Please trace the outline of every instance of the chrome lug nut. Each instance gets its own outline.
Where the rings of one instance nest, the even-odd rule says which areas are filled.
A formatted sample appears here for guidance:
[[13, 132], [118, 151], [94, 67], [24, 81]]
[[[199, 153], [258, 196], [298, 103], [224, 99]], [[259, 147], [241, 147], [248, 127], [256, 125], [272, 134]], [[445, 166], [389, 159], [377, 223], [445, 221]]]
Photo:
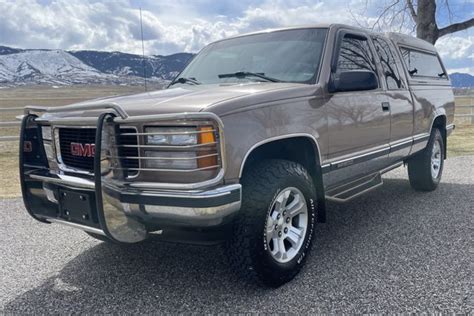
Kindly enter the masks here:
[[290, 218], [288, 218], [290, 217], [286, 218], [286, 223], [289, 223], [290, 222]]
[[278, 233], [278, 237], [281, 237], [282, 236], [282, 232], [280, 230]]
[[284, 230], [285, 235], [288, 231], [288, 228], [286, 226], [284, 229]]

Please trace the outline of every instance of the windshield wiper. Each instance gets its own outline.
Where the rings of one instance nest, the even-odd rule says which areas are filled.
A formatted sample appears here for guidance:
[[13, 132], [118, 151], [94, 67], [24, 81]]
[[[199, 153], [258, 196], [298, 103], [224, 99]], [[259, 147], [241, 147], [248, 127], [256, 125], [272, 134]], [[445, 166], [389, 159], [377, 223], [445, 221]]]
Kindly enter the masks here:
[[170, 86], [175, 84], [178, 83], [182, 83], [182, 84], [186, 83], [190, 83], [196, 85], [198, 85], [202, 83], [200, 82], [194, 78], [191, 78], [181, 77], [174, 80], [170, 83]]
[[234, 72], [236, 73], [219, 74], [218, 77], [221, 78], [231, 78], [233, 77], [237, 78], [241, 78], [250, 77], [248, 76], [256, 77], [262, 79], [266, 81], [275, 82], [280, 82], [282, 81], [271, 77], [265, 76], [265, 74], [264, 73], [244, 72]]

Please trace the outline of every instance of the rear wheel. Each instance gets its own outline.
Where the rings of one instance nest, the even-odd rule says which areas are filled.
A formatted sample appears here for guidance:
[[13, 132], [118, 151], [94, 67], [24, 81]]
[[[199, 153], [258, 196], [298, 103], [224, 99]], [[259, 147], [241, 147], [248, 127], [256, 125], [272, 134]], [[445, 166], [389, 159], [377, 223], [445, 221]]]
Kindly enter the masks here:
[[314, 186], [310, 176], [303, 166], [293, 162], [281, 160], [268, 160], [255, 166], [246, 172], [242, 179], [243, 192], [242, 207], [238, 218], [235, 223], [231, 240], [227, 243], [226, 248], [231, 264], [242, 276], [269, 286], [279, 286], [291, 280], [301, 270], [311, 246], [316, 216], [316, 198]]
[[410, 183], [415, 190], [422, 191], [432, 191], [436, 189], [440, 181], [442, 174], [444, 163], [444, 145], [443, 138], [439, 129], [433, 129], [427, 146], [424, 150], [417, 154], [408, 161], [408, 171]]

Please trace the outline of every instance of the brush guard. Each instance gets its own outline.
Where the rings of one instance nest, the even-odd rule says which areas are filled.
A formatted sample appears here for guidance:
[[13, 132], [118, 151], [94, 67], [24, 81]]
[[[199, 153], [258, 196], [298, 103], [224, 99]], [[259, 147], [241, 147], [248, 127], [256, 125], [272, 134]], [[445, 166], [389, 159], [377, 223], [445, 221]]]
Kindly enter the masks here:
[[[118, 157], [117, 151], [119, 122], [150, 120], [168, 120], [174, 116], [164, 115], [141, 117], [130, 117], [116, 104], [107, 106], [94, 104], [87, 106], [70, 106], [54, 108], [26, 107], [21, 126], [19, 162], [21, 189], [26, 210], [34, 218], [45, 223], [62, 223], [91, 233], [103, 235], [114, 241], [122, 243], [137, 243], [147, 238], [148, 228], [147, 221], [169, 223], [190, 227], [204, 227], [218, 225], [230, 218], [241, 208], [241, 184], [214, 187], [223, 181], [224, 167], [216, 178], [204, 182], [180, 185], [176, 184], [151, 183], [151, 188], [142, 188], [148, 192], [156, 192], [143, 198], [135, 187], [132, 195], [116, 186], [117, 168], [111, 168], [121, 164], [110, 157]], [[90, 177], [73, 175], [64, 172], [53, 172], [49, 169], [48, 158], [44, 149], [40, 123], [42, 119], [30, 112], [64, 112], [76, 110], [103, 109], [109, 108], [114, 111], [102, 113], [95, 121], [96, 128], [94, 164], [94, 173]], [[185, 114], [176, 115], [181, 118], [202, 117], [212, 113]], [[169, 194], [170, 190], [180, 189], [179, 195]], [[191, 192], [183, 197], [183, 187]], [[153, 215], [149, 215], [148, 208], [157, 212]], [[170, 207], [175, 211], [175, 215], [169, 212]], [[211, 186], [215, 188], [208, 190], [201, 190]], [[222, 123], [218, 120], [222, 132]]]

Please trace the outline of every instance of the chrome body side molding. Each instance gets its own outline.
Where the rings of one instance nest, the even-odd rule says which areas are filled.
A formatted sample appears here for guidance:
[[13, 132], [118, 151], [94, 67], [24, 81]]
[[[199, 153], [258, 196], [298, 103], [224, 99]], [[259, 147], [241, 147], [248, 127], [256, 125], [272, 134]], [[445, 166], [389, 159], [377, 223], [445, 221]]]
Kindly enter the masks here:
[[330, 171], [343, 168], [351, 165], [363, 162], [382, 156], [400, 149], [412, 146], [419, 143], [427, 141], [431, 134], [426, 133], [422, 133], [405, 139], [390, 143], [384, 146], [378, 148], [374, 150], [369, 151], [362, 154], [356, 154], [347, 158], [332, 161], [332, 162], [323, 164], [322, 167], [324, 173], [330, 172]]

